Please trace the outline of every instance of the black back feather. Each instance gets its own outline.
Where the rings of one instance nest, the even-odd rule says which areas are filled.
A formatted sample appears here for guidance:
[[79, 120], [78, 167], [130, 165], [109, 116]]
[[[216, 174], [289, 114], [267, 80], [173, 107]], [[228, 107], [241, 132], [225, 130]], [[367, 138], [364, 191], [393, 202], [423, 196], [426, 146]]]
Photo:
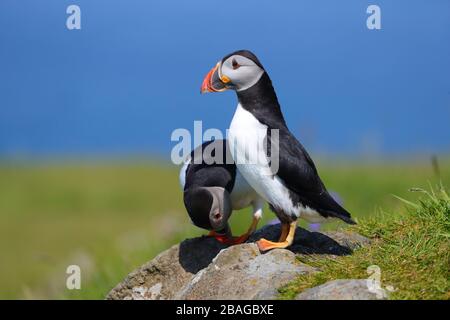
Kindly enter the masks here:
[[[326, 189], [318, 174], [315, 164], [305, 149], [301, 144], [292, 134], [288, 129], [284, 118], [274, 89], [268, 74], [265, 71], [258, 83], [246, 90], [236, 92], [241, 106], [254, 115], [258, 121], [267, 126], [268, 132], [268, 137], [270, 137], [270, 129], [279, 129], [279, 168], [276, 174], [290, 191], [290, 197], [294, 204], [299, 204], [310, 207], [325, 217], [332, 217], [339, 218], [348, 223], [354, 224], [350, 214], [333, 199]], [[268, 156], [271, 152], [270, 138], [268, 144]], [[276, 211], [280, 208], [274, 208]]]

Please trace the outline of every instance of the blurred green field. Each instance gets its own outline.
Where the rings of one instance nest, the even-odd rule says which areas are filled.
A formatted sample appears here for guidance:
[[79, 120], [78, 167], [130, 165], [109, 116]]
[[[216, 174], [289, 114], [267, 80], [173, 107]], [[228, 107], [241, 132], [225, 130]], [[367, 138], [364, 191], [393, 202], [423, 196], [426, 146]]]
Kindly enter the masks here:
[[[87, 299], [103, 299], [107, 292], [135, 268], [182, 239], [207, 233], [192, 226], [184, 210], [181, 191], [178, 182], [178, 167], [141, 162], [132, 162], [73, 164], [0, 165], [0, 299], [26, 298]], [[417, 197], [417, 193], [408, 192], [409, 187], [424, 187], [439, 182], [429, 162], [392, 162], [372, 164], [318, 162], [319, 171], [328, 188], [339, 193], [346, 207], [358, 219], [381, 210], [393, 214], [403, 209], [403, 205], [391, 195], [395, 194], [410, 199]], [[66, 290], [66, 267], [73, 264], [80, 265], [82, 269], [82, 290]], [[232, 226], [235, 233], [243, 232], [250, 222], [250, 210], [243, 210], [232, 215]], [[446, 186], [450, 185], [450, 161], [441, 162], [441, 179]], [[266, 209], [263, 222], [273, 219], [274, 215]], [[342, 226], [334, 224], [325, 228], [333, 228]]]

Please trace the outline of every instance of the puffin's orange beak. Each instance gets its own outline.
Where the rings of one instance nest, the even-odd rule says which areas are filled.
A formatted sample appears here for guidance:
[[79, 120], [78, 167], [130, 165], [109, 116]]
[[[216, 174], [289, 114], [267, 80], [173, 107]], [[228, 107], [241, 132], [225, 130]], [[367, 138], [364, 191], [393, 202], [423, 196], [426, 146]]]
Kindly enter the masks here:
[[218, 70], [220, 66], [220, 62], [218, 62], [215, 67], [212, 68], [205, 77], [202, 83], [201, 89], [201, 93], [212, 92], [219, 92], [227, 90], [226, 84], [230, 82], [229, 78], [225, 76], [220, 76]]

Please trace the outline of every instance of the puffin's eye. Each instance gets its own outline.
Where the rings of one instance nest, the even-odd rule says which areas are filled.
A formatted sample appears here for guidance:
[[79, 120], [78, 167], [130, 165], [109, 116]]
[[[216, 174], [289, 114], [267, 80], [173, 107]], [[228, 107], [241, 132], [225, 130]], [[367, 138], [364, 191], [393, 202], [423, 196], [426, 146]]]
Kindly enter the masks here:
[[241, 65], [234, 59], [232, 59], [232, 66], [233, 70], [234, 70], [238, 69]]

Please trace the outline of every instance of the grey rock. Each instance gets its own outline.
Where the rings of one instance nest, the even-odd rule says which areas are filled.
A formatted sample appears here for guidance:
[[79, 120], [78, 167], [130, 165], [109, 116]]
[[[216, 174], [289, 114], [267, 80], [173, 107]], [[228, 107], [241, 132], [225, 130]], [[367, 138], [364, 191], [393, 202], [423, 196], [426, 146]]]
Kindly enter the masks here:
[[299, 262], [293, 253], [287, 250], [275, 249], [266, 254], [261, 254], [255, 243], [234, 246], [220, 252], [208, 267], [197, 274], [187, 286], [180, 291], [176, 298], [181, 299], [260, 299], [275, 299], [278, 292], [276, 289], [295, 279], [297, 275], [314, 272], [313, 268]]
[[297, 295], [295, 299], [298, 300], [383, 300], [387, 298], [385, 290], [377, 287], [369, 289], [368, 280], [362, 279], [351, 279], [349, 280], [338, 280], [330, 281], [324, 284], [307, 290]]
[[280, 224], [266, 226], [254, 233], [247, 243], [240, 245], [228, 247], [209, 237], [202, 237], [186, 240], [161, 253], [155, 258], [131, 273], [120, 283], [108, 293], [106, 299], [144, 299], [148, 300], [167, 299], [275, 299], [278, 293], [278, 289], [299, 275], [316, 271], [315, 269], [299, 262], [295, 255], [313, 254], [322, 256], [350, 254], [354, 248], [368, 244], [369, 240], [356, 234], [341, 232], [324, 233], [310, 232], [298, 227], [293, 246], [286, 249], [278, 249], [261, 254], [254, 242], [263, 237], [270, 240], [277, 240], [280, 233]]
[[160, 254], [152, 260], [131, 273], [119, 284], [109, 292], [106, 299], [158, 300], [173, 299], [178, 290], [188, 283], [195, 274], [202, 269], [208, 266], [214, 257], [226, 246], [212, 238], [206, 237], [198, 237], [200, 238], [188, 239], [179, 244], [174, 246]]

